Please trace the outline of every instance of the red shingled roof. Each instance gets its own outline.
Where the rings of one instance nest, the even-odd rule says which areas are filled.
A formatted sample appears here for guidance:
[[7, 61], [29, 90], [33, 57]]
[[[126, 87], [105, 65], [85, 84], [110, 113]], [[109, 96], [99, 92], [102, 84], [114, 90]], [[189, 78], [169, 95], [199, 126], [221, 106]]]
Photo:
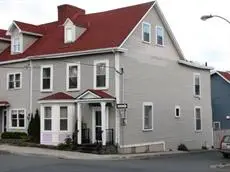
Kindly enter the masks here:
[[25, 23], [17, 21], [14, 21], [17, 26], [23, 31], [28, 32], [40, 34], [43, 34], [42, 29], [43, 28], [32, 24]]
[[3, 106], [9, 106], [10, 105], [8, 101], [0, 101], [0, 107]]
[[75, 99], [71, 96], [67, 94], [62, 92], [58, 92], [58, 93], [53, 94], [43, 98], [39, 99], [40, 101], [43, 100], [71, 100]]
[[221, 77], [224, 77], [226, 80], [230, 82], [230, 72], [226, 72], [218, 71], [219, 74], [223, 76]]
[[113, 98], [114, 100], [114, 97], [107, 93], [101, 90], [88, 89], [87, 91], [89, 91], [95, 94], [101, 98]]
[[4, 30], [0, 29], [0, 38], [10, 39], [10, 37], [8, 36], [6, 36], [6, 30]]
[[155, 2], [146, 3], [123, 8], [102, 12], [99, 13], [75, 15], [72, 17], [70, 17], [76, 25], [80, 25], [87, 26], [87, 30], [73, 43], [67, 44], [64, 43], [64, 27], [58, 21], [50, 23], [36, 26], [19, 22], [16, 23], [20, 25], [18, 26], [23, 28], [27, 31], [33, 32], [42, 31], [38, 33], [43, 33], [43, 36], [40, 38], [22, 54], [11, 55], [10, 48], [7, 49], [0, 54], [0, 61], [3, 61], [21, 59], [30, 56], [50, 54], [70, 52], [83, 51], [94, 49], [117, 47], [121, 44], [140, 20], [143, 17], [153, 4]]

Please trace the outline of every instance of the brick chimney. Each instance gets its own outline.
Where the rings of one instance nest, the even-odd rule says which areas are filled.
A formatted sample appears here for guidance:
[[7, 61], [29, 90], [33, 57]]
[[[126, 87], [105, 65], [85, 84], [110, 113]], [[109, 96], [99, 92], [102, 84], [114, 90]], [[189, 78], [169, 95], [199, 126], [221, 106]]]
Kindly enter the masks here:
[[66, 4], [58, 6], [58, 20], [60, 24], [63, 24], [67, 18], [70, 18], [74, 16], [75, 17], [79, 15], [83, 15], [85, 14], [85, 10], [71, 5]]

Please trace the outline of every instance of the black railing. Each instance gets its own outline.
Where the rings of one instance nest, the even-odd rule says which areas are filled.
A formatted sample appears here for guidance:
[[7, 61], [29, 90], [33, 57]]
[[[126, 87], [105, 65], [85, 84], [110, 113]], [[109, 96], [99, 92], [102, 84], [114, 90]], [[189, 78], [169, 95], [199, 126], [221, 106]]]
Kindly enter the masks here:
[[114, 144], [114, 129], [106, 129], [106, 133], [107, 139], [106, 144], [111, 144], [109, 145]]
[[83, 145], [85, 143], [90, 143], [90, 129], [89, 128], [86, 128], [82, 129], [82, 141]]
[[101, 143], [102, 141], [102, 132], [101, 127], [96, 127], [96, 143]]

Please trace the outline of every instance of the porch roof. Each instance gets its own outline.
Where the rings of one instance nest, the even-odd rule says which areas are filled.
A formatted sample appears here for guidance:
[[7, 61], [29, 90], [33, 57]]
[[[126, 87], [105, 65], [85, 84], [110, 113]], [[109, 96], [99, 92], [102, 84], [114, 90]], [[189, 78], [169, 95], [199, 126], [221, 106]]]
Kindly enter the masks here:
[[8, 101], [1, 101], [0, 99], [0, 107], [10, 106], [8, 105], [10, 105]]
[[40, 99], [39, 100], [39, 101], [43, 101], [56, 100], [74, 100], [74, 97], [71, 96], [67, 94], [62, 92], [58, 92], [58, 93], [53, 94]]
[[81, 94], [77, 97], [76, 96], [76, 100], [87, 99], [115, 99], [115, 97], [114, 97], [108, 93], [104, 92], [106, 91], [99, 90], [89, 89], [87, 90]]

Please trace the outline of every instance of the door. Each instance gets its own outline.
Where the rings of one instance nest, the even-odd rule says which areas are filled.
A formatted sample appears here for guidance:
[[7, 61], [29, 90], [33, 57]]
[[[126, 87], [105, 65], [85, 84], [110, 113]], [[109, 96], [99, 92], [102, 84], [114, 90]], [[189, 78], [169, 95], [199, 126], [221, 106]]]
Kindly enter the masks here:
[[5, 133], [6, 131], [6, 127], [7, 115], [7, 111], [5, 109], [3, 112], [3, 119], [4, 117], [3, 122], [3, 129]]
[[103, 141], [102, 140], [102, 126], [101, 115], [101, 111], [97, 110], [95, 112], [95, 130], [96, 134], [95, 132], [96, 137], [96, 141], [99, 142]]

